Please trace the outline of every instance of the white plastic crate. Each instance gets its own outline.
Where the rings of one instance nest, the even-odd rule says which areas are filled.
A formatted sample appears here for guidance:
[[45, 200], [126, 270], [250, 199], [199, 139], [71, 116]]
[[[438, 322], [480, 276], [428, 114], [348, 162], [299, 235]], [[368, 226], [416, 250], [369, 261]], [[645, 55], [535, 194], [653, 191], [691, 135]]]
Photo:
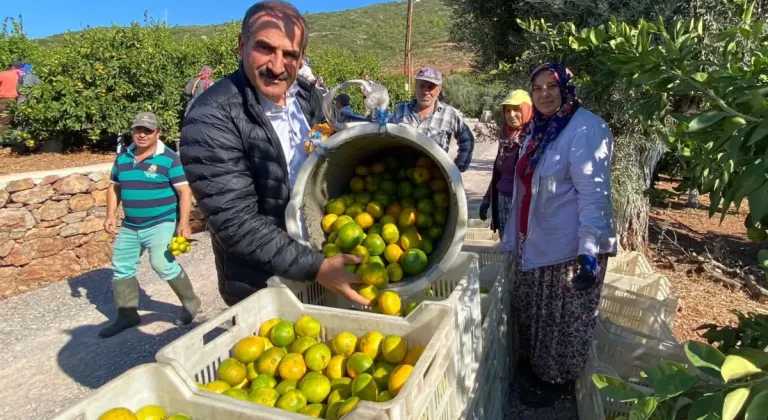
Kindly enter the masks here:
[[[461, 252], [456, 260], [454, 266], [431, 286], [434, 296], [427, 296], [424, 291], [408, 296], [403, 296], [403, 307], [408, 302], [432, 301], [447, 305], [454, 311], [453, 317], [454, 339], [451, 354], [456, 375], [458, 391], [457, 400], [460, 406], [465, 405], [474, 378], [472, 374], [481, 356], [483, 343], [481, 336], [481, 298], [479, 277], [478, 254]], [[292, 281], [276, 277], [267, 282], [271, 286], [286, 286], [304, 303], [347, 309], [362, 310], [359, 306], [322, 288], [319, 284]]]
[[628, 252], [619, 252], [616, 257], [609, 258], [607, 265], [608, 273], [613, 273], [626, 276], [635, 277], [640, 277], [653, 274], [653, 270], [650, 264], [647, 260], [641, 253], [634, 251]]
[[656, 274], [650, 274], [639, 277], [626, 276], [609, 272], [606, 275], [602, 292], [603, 295], [630, 297], [636, 296], [635, 294], [646, 296], [659, 302], [663, 310], [662, 314], [665, 320], [670, 323], [674, 322], [676, 315], [679, 302], [679, 298], [674, 292], [669, 281], [666, 277]]
[[54, 420], [96, 420], [106, 411], [113, 408], [124, 407], [135, 411], [147, 405], [157, 405], [163, 407], [169, 415], [183, 413], [197, 420], [205, 420], [226, 419], [231, 420], [264, 419], [268, 418], [258, 414], [252, 407], [230, 404], [229, 401], [213, 400], [196, 395], [172, 367], [164, 364], [152, 363], [138, 366], [126, 372], [104, 385], [84, 399], [56, 416]]
[[[204, 384], [216, 380], [217, 369], [221, 362], [231, 356], [233, 347], [241, 338], [257, 333], [262, 323], [276, 317], [293, 321], [304, 315], [310, 315], [319, 321], [323, 327], [320, 339], [325, 342], [344, 330], [361, 337], [372, 330], [387, 335], [398, 335], [404, 338], [410, 348], [416, 345], [424, 345], [425, 349], [404, 387], [394, 399], [385, 403], [361, 402], [349, 415], [349, 419], [372, 419], [379, 418], [391, 420], [412, 419], [452, 419], [458, 415], [456, 375], [452, 361], [453, 309], [439, 303], [425, 302], [404, 318], [302, 304], [286, 286], [274, 286], [260, 291], [211, 319], [160, 350], [156, 357], [159, 362], [170, 364], [195, 393], [209, 399], [258, 412], [260, 419], [302, 419], [306, 417], [269, 407], [260, 406], [197, 389], [195, 382]], [[207, 337], [215, 333], [220, 333], [214, 338]]]
[[[632, 330], [633, 335], [653, 340], [668, 340], [673, 334], [664, 315], [666, 307], [664, 302], [651, 298], [639, 293], [614, 288], [606, 293], [604, 289], [599, 305], [599, 315], [602, 319], [607, 320], [621, 327]], [[611, 286], [604, 286], [604, 288], [611, 288]]]
[[513, 374], [510, 364], [514, 357], [513, 353], [516, 346], [509, 346], [509, 331], [508, 327], [510, 302], [511, 300], [502, 264], [496, 263], [485, 268], [480, 274], [481, 286], [490, 289], [487, 295], [487, 304], [483, 308], [483, 351], [470, 395], [470, 402], [465, 406], [461, 419], [484, 420], [501, 420], [503, 416], [503, 408], [507, 398], [507, 382], [509, 375]]
[[480, 228], [471, 228], [467, 227], [465, 235], [465, 241], [479, 241], [477, 240], [497, 242], [499, 240], [499, 236], [498, 232], [494, 232], [490, 230], [491, 229], [486, 227]]

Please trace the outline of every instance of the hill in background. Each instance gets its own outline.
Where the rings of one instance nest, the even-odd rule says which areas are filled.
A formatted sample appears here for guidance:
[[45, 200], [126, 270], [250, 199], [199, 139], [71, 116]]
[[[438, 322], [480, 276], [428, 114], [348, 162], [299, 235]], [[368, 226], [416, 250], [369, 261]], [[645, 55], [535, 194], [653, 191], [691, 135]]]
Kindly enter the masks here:
[[[403, 72], [407, 6], [405, 0], [336, 12], [305, 14], [310, 30], [310, 44], [315, 46], [324, 45], [331, 45], [347, 49], [355, 52], [362, 51], [376, 55], [384, 64], [386, 70], [399, 73]], [[465, 70], [470, 67], [472, 56], [457, 50], [449, 39], [449, 29], [452, 22], [452, 11], [440, 0], [422, 0], [414, 4], [412, 35], [412, 56], [414, 69], [428, 65], [435, 66], [445, 72], [452, 70]], [[171, 30], [179, 36], [199, 37], [212, 35], [219, 25], [208, 25], [204, 26], [173, 26]], [[43, 44], [54, 43], [63, 38], [63, 33], [39, 40]]]

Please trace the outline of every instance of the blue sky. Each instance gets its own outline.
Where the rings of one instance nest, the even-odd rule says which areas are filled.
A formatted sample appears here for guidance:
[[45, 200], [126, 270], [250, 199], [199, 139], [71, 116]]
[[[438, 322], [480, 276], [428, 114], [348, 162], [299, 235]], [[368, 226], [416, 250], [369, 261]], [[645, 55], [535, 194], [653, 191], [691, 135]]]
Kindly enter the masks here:
[[[201, 25], [222, 23], [234, 20], [240, 21], [246, 9], [251, 5], [253, 1], [217, 0], [76, 0], [70, 2], [58, 0], [33, 0], [29, 1], [9, 0], [0, 0], [2, 7], [0, 11], [0, 18], [22, 15], [26, 34], [32, 38], [38, 38], [73, 30], [79, 30], [87, 26], [107, 26], [112, 24], [125, 25], [133, 21], [142, 21], [145, 9], [153, 18], [162, 19], [167, 13], [168, 25]], [[319, 12], [344, 10], [393, 0], [290, 0], [301, 11]]]

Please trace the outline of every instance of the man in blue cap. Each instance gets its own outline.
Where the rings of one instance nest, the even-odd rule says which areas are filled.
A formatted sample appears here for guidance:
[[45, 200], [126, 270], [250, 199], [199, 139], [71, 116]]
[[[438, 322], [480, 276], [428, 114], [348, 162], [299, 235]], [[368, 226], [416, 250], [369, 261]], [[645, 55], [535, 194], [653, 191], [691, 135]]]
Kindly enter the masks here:
[[456, 109], [439, 101], [438, 97], [442, 91], [442, 74], [434, 68], [422, 68], [415, 77], [415, 88], [416, 98], [408, 102], [404, 102], [397, 105], [391, 118], [390, 122], [408, 126], [432, 139], [444, 150], [448, 153], [451, 137], [455, 137], [458, 145], [458, 154], [454, 162], [461, 172], [466, 171], [470, 164], [474, 147], [474, 136], [465, 122], [461, 113]]

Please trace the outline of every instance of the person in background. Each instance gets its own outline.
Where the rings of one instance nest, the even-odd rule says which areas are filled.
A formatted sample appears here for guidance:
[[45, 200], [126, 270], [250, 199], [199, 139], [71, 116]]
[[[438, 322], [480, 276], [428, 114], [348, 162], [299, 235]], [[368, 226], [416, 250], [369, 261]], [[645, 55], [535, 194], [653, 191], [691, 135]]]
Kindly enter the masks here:
[[470, 164], [474, 147], [474, 135], [465, 122], [461, 113], [456, 109], [439, 101], [438, 96], [442, 90], [442, 74], [434, 68], [424, 68], [419, 71], [415, 77], [416, 85], [416, 98], [411, 101], [397, 104], [389, 122], [408, 126], [432, 139], [447, 153], [449, 149], [451, 136], [455, 138], [458, 144], [458, 154], [454, 162], [461, 172], [467, 171]]
[[297, 175], [308, 154], [304, 144], [312, 127], [324, 121], [321, 93], [297, 75], [310, 37], [306, 22], [300, 11], [287, 2], [272, 0], [255, 3], [246, 11], [237, 42], [241, 62], [239, 68], [200, 97], [184, 122], [181, 139], [181, 157], [196, 200], [206, 218], [211, 234], [220, 294], [226, 304], [233, 305], [267, 286], [266, 280], [276, 275], [295, 281], [316, 282], [333, 292], [366, 307], [371, 303], [352, 288], [352, 284], [361, 282], [360, 276], [345, 272], [345, 264], [359, 264], [360, 259], [349, 254], [327, 258], [320, 252], [292, 238], [286, 231], [285, 213]]
[[22, 88], [28, 88], [35, 85], [39, 84], [40, 80], [38, 76], [33, 73], [33, 67], [29, 64], [25, 64], [19, 72], [19, 80], [17, 89], [19, 93], [17, 100], [18, 104], [24, 102], [26, 99]]
[[298, 75], [306, 79], [312, 86], [316, 86], [317, 82], [317, 78], [314, 75], [310, 66], [310, 62], [309, 58], [305, 56], [302, 61], [302, 65], [299, 70]]
[[13, 118], [8, 111], [10, 104], [16, 101], [18, 97], [18, 90], [19, 76], [18, 72], [24, 65], [24, 63], [20, 61], [14, 61], [6, 71], [0, 72], [0, 133], [6, 130], [8, 126], [12, 123]]
[[366, 119], [355, 112], [351, 109], [350, 102], [351, 100], [348, 94], [342, 93], [337, 96], [334, 100], [334, 103], [336, 111], [336, 122], [341, 123], [355, 121], [367, 121]]
[[501, 103], [504, 124], [498, 141], [499, 145], [493, 168], [492, 178], [486, 193], [481, 204], [479, 214], [481, 220], [487, 220], [489, 207], [491, 211], [491, 228], [494, 232], [498, 231], [500, 236], [503, 236], [506, 221], [512, 208], [515, 177], [515, 169], [518, 159], [521, 145], [525, 138], [528, 124], [531, 120], [533, 115], [532, 101], [528, 93], [524, 90], [515, 90]]
[[185, 116], [188, 114], [194, 101], [203, 93], [209, 89], [213, 84], [212, 75], [213, 72], [211, 68], [207, 66], [203, 66], [197, 76], [189, 81], [185, 87], [183, 92], [185, 103]]
[[[167, 282], [182, 303], [182, 311], [176, 321], [179, 326], [189, 324], [196, 316], [202, 302], [195, 294], [189, 278], [168, 248], [174, 235], [191, 238], [189, 219], [191, 208], [191, 192], [178, 155], [160, 141], [160, 124], [156, 115], [150, 112], [143, 112], [138, 114], [132, 122], [131, 131], [133, 142], [126, 150], [118, 155], [113, 166], [107, 196], [107, 216], [104, 227], [107, 232], [116, 235], [112, 258], [113, 274], [112, 287], [117, 313], [115, 321], [98, 333], [105, 338], [114, 336], [127, 329], [139, 325], [141, 321], [137, 310], [139, 301], [139, 286], [136, 276], [140, 255], [148, 249], [150, 265], [160, 278]], [[125, 214], [122, 226], [117, 227], [116, 216], [118, 206], [122, 201]]]
[[513, 317], [518, 323], [521, 371], [527, 374], [531, 384], [522, 391], [521, 400], [525, 405], [537, 407], [553, 405], [564, 393], [571, 392], [573, 384], [584, 368], [597, 320], [598, 308], [608, 257], [616, 254], [616, 239], [611, 194], [611, 159], [613, 148], [613, 136], [606, 122], [583, 107], [577, 98], [567, 70], [559, 64], [545, 64], [535, 70], [530, 79], [534, 114], [530, 134], [522, 147], [516, 170], [512, 209], [506, 224], [501, 249], [510, 253], [515, 263], [515, 272], [512, 276]]

